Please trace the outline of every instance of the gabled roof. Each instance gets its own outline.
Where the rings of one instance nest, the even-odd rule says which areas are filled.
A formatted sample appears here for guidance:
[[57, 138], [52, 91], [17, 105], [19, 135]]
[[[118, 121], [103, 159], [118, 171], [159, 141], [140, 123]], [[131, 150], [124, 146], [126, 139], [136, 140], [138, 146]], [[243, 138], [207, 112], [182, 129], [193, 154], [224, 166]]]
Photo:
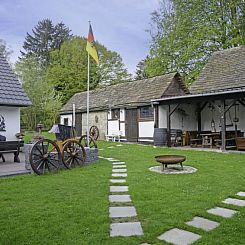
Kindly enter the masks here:
[[19, 81], [16, 76], [12, 70], [5, 57], [0, 53], [0, 105], [15, 106], [28, 106], [32, 104], [31, 102], [24, 91]]
[[240, 46], [238, 47], [232, 48], [221, 51], [215, 52], [208, 61], [208, 62], [202, 71], [199, 77], [193, 84], [190, 88], [190, 92], [193, 94], [214, 92], [230, 90], [245, 89], [245, 46]]
[[[157, 99], [166, 96], [171, 96], [174, 92], [178, 95], [182, 95], [189, 92], [185, 86], [179, 74], [177, 73], [168, 74], [147, 79], [130, 82], [121, 83], [90, 91], [90, 110], [102, 110], [111, 108], [115, 108], [145, 105], [149, 105], [152, 99]], [[86, 111], [86, 100], [87, 96], [85, 91], [74, 95], [61, 110], [61, 115], [72, 111], [72, 106], [74, 103], [77, 109], [81, 111]], [[173, 89], [174, 86], [177, 89]]]

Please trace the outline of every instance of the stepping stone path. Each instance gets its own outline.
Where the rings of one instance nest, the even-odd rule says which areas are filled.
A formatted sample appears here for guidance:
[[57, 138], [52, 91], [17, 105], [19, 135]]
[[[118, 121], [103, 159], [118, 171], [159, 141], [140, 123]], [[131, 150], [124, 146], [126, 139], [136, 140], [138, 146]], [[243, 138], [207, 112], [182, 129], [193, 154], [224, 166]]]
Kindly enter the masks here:
[[[126, 236], [124, 237], [133, 236], [139, 236], [143, 235], [143, 231], [140, 222], [135, 220], [137, 220], [137, 213], [135, 208], [132, 204], [131, 196], [128, 194], [129, 188], [126, 184], [125, 186], [126, 181], [125, 177], [127, 177], [127, 171], [125, 162], [122, 162], [113, 158], [103, 158], [112, 162], [113, 169], [112, 170], [112, 178], [110, 179], [110, 183], [118, 185], [111, 185], [110, 188], [109, 203], [110, 201], [109, 214], [110, 219], [111, 218], [112, 222], [110, 226], [110, 237], [121, 236]], [[119, 219], [123, 219], [122, 223]], [[120, 146], [122, 145], [117, 145]]]
[[216, 207], [208, 210], [206, 211], [209, 213], [215, 215], [220, 216], [224, 218], [229, 218], [231, 217], [239, 211], [237, 211], [225, 208]]
[[245, 192], [238, 192], [236, 195], [243, 197], [245, 197]]
[[243, 207], [244, 205], [245, 207], [245, 200], [243, 200], [232, 198], [228, 198], [223, 201], [222, 202], [226, 204], [229, 204]]
[[197, 240], [201, 238], [201, 236], [197, 234], [187, 231], [176, 228], [174, 228], [164, 233], [158, 237], [158, 239], [163, 240], [170, 243], [178, 245], [186, 245], [191, 244]]
[[209, 220], [201, 217], [194, 217], [192, 221], [186, 222], [187, 225], [202, 229], [206, 231], [209, 231], [214, 229], [219, 226], [219, 223], [214, 221]]

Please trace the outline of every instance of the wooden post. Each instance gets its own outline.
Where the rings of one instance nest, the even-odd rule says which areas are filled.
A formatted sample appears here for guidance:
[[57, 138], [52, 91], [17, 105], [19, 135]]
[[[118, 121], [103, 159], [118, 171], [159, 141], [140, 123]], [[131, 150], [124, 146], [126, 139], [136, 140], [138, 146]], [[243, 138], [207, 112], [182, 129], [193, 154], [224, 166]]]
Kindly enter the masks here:
[[170, 147], [171, 147], [171, 115], [170, 113], [171, 109], [170, 105], [168, 105], [167, 112], [167, 146]]
[[226, 150], [226, 120], [225, 105], [225, 100], [222, 100], [221, 103], [221, 141], [222, 139], [221, 143], [222, 142], [221, 146], [221, 150], [224, 151]]
[[200, 103], [197, 103], [197, 129], [199, 135], [201, 132], [201, 108]]

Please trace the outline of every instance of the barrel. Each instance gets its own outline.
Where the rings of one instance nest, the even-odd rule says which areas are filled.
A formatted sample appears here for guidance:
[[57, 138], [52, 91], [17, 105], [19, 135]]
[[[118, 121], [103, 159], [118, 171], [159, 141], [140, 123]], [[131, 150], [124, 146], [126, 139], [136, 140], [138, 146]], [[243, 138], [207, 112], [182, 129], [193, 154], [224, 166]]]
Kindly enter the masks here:
[[154, 133], [153, 137], [154, 141], [154, 146], [166, 146], [167, 144], [167, 129], [165, 128], [154, 128]]

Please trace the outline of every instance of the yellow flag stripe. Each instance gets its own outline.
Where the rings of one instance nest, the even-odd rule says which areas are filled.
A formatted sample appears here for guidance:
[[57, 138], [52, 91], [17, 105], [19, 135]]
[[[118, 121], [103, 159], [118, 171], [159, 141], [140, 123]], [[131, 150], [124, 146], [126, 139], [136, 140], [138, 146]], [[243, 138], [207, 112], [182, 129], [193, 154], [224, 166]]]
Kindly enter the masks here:
[[99, 64], [99, 60], [96, 48], [93, 46], [91, 44], [88, 40], [87, 43], [86, 50], [96, 62], [98, 64]]

